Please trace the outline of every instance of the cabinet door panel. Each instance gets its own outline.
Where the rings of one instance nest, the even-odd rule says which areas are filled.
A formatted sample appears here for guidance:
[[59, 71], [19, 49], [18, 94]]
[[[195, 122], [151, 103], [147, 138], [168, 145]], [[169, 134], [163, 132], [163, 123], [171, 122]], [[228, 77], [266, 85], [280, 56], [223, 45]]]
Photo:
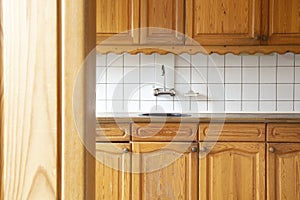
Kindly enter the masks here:
[[[207, 146], [207, 142], [205, 145], [209, 150], [207, 155], [200, 159], [199, 185], [200, 197], [201, 200], [214, 199], [222, 200], [235, 199], [251, 200], [256, 199], [265, 199], [265, 143], [239, 143], [221, 142], [214, 145], [212, 143]], [[199, 149], [203, 149], [203, 145], [201, 144]]]
[[130, 173], [131, 169], [131, 157], [130, 153], [123, 153], [123, 149], [127, 148], [130, 152], [130, 144], [114, 143], [96, 143], [96, 159], [97, 157], [96, 166], [96, 186], [95, 190], [96, 194], [96, 199], [100, 199], [121, 200], [119, 199], [127, 200], [131, 199], [131, 177]]
[[[101, 43], [102, 44], [127, 44], [138, 43], [138, 35], [134, 29], [138, 28], [139, 18], [139, 0], [97, 0], [96, 5], [97, 6], [96, 11], [97, 11], [96, 16], [96, 24], [97, 40], [97, 44]], [[119, 36], [113, 36], [117, 34]]]
[[184, 0], [141, 0], [141, 44], [163, 44], [167, 45], [172, 44], [184, 44], [184, 38], [183, 36], [184, 32]]
[[261, 14], [261, 4], [260, 0], [187, 0], [187, 26], [188, 36], [196, 40], [201, 45], [251, 45], [258, 44], [261, 42], [254, 37], [260, 34]]
[[262, 41], [266, 44], [300, 44], [300, 0], [270, 0], [268, 1], [264, 1], [264, 9], [263, 13], [269, 13], [269, 16], [264, 16], [264, 24], [267, 26], [264, 26], [264, 34], [268, 37], [268, 41]]
[[267, 170], [268, 174], [267, 183], [268, 188], [267, 195], [267, 200], [274, 200], [272, 199], [280, 200], [287, 199], [300, 200], [300, 143], [293, 143], [295, 144], [287, 143], [278, 143], [274, 144], [270, 143], [267, 149], [274, 148], [274, 152], [268, 152], [268, 161], [267, 166], [268, 166]]
[[144, 143], [133, 142], [133, 153], [138, 155], [133, 155], [133, 172], [141, 172], [133, 174], [133, 199], [137, 200], [160, 199], [170, 199], [197, 200], [197, 171], [198, 153], [190, 151], [192, 147], [197, 147], [197, 144], [183, 143], [142, 142]]

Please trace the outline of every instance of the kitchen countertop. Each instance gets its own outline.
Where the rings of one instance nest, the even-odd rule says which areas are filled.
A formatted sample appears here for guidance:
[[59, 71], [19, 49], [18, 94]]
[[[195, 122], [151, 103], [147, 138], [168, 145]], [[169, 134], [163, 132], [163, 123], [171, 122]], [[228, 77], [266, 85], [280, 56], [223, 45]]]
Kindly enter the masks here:
[[152, 117], [144, 116], [138, 116], [142, 113], [101, 113], [101, 115], [97, 116], [97, 121], [101, 123], [124, 122], [264, 122], [262, 123], [279, 122], [300, 123], [300, 113], [201, 113], [203, 114], [195, 113], [186, 113], [192, 116], [182, 117], [164, 117], [150, 116]]

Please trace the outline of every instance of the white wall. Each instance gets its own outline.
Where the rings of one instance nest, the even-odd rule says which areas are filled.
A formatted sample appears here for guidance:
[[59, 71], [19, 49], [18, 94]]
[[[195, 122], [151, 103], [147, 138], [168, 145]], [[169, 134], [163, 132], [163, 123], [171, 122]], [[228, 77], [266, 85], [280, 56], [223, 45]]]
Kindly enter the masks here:
[[[283, 55], [274, 54], [270, 55], [238, 56], [230, 54], [224, 55], [213, 54], [209, 56], [200, 53], [195, 55], [183, 54], [175, 56], [174, 65], [175, 72], [174, 85], [177, 93], [175, 97], [167, 96], [161, 96], [155, 97], [153, 94], [153, 88], [156, 82], [155, 74], [159, 75], [160, 72], [155, 71], [156, 59], [162, 60], [169, 57], [167, 56], [155, 54], [149, 55], [140, 54], [136, 55], [130, 55], [126, 54], [120, 55], [113, 54], [97, 55], [97, 97], [96, 108], [98, 113], [105, 112], [185, 112], [185, 113], [212, 112], [300, 112], [300, 56], [290, 53]], [[191, 89], [201, 94], [197, 97], [187, 97], [183, 95]]]

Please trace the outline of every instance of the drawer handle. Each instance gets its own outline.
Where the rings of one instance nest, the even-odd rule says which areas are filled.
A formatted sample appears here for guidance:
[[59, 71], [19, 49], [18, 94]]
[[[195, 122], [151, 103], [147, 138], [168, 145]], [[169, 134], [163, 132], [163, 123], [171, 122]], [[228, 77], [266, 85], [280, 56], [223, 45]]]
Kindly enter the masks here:
[[123, 153], [128, 153], [129, 151], [129, 149], [128, 148], [124, 148], [123, 151]]
[[197, 152], [198, 151], [197, 147], [192, 147], [191, 150], [193, 152]]
[[269, 150], [269, 152], [274, 153], [275, 152], [275, 148], [274, 147], [270, 147]]
[[207, 148], [203, 146], [203, 148], [202, 146], [200, 150], [202, 151], [200, 152], [206, 152], [207, 150]]

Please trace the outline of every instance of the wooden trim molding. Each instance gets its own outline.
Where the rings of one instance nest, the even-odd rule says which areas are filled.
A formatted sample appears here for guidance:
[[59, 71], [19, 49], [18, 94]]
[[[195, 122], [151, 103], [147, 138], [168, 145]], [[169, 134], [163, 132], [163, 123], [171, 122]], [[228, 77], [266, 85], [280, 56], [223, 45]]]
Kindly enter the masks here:
[[2, 4], [2, 0], [0, 0], [0, 45], [0, 199], [4, 199], [4, 179], [3, 172], [4, 174], [3, 168], [4, 164], [3, 153], [3, 142], [4, 128], [3, 130], [4, 122], [4, 76], [3, 72], [4, 73], [3, 53], [3, 31], [2, 33], [3, 27], [2, 29], [3, 24], [2, 9], [3, 9]]

